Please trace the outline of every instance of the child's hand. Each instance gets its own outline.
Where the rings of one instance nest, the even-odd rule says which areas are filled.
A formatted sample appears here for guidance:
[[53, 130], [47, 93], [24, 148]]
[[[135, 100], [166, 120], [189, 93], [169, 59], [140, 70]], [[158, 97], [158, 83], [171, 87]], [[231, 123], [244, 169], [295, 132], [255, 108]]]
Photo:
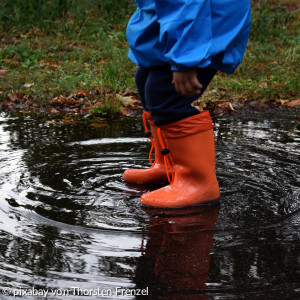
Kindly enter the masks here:
[[173, 74], [173, 82], [172, 82], [175, 86], [176, 91], [180, 94], [185, 97], [192, 97], [196, 95], [201, 93], [201, 88], [202, 90], [203, 86], [198, 80], [197, 75], [197, 70], [198, 69], [194, 68], [187, 71], [183, 72], [174, 71]]

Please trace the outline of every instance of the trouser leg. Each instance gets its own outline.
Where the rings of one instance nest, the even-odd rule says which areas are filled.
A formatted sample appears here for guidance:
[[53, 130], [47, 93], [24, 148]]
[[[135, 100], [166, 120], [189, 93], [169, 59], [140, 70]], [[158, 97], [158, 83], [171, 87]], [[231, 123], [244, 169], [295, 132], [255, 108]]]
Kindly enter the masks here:
[[141, 103], [145, 111], [148, 111], [146, 103], [145, 94], [145, 88], [148, 77], [150, 72], [150, 68], [140, 67], [138, 67], [135, 76], [135, 82], [138, 92]]
[[148, 68], [144, 68], [143, 72], [138, 71], [137, 74], [138, 79], [137, 82], [139, 83], [138, 88], [142, 103], [151, 114], [157, 126], [165, 125], [197, 114], [200, 112], [195, 108], [190, 105], [201, 96], [217, 71], [209, 67], [197, 70], [198, 80], [202, 83], [203, 87], [201, 93], [192, 97], [185, 97], [176, 92], [174, 85], [172, 82], [173, 78], [173, 73], [171, 70], [170, 66], [167, 65], [163, 66]]

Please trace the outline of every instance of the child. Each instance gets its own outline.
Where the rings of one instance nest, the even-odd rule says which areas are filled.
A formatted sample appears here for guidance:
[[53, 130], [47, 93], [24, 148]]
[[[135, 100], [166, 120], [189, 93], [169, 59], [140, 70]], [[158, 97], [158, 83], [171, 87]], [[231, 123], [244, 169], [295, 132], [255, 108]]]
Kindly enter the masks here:
[[214, 203], [219, 199], [220, 193], [215, 171], [215, 149], [212, 122], [208, 111], [200, 112], [191, 105], [205, 90], [217, 71], [232, 73], [241, 62], [249, 36], [251, 14], [250, 0], [137, 0], [137, 9], [130, 20], [126, 32], [129, 45], [129, 58], [139, 66], [136, 73], [136, 84], [142, 104], [145, 110], [144, 119], [148, 118], [153, 136], [152, 140], [155, 147], [155, 161], [149, 169], [129, 169], [124, 172], [123, 177], [126, 181], [146, 184], [162, 182], [168, 179], [170, 184], [162, 188], [142, 195], [141, 204], [146, 206], [166, 208], [177, 208], [201, 204]]

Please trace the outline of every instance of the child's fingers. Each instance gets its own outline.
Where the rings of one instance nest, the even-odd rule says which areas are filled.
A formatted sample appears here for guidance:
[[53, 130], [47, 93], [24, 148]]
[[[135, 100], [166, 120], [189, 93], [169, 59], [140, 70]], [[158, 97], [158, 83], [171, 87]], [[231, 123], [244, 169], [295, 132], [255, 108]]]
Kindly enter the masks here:
[[196, 95], [201, 93], [201, 89], [203, 88], [203, 85], [198, 81], [197, 74], [196, 70], [192, 70], [188, 72], [178, 72], [180, 73], [175, 72], [172, 83], [174, 84], [176, 92], [180, 94], [185, 97], [192, 97]]
[[184, 84], [179, 86], [178, 91], [179, 93], [185, 97], [192, 97], [198, 94], [200, 94], [201, 90], [202, 89], [196, 88], [189, 82], [187, 82]]
[[200, 89], [200, 91], [203, 87], [203, 85], [199, 82], [197, 77], [196, 74], [191, 78], [191, 82], [195, 89]]
[[175, 82], [175, 88], [176, 92], [180, 94], [185, 97], [191, 97], [201, 93], [201, 88], [197, 87], [196, 87], [188, 81], [186, 82]]

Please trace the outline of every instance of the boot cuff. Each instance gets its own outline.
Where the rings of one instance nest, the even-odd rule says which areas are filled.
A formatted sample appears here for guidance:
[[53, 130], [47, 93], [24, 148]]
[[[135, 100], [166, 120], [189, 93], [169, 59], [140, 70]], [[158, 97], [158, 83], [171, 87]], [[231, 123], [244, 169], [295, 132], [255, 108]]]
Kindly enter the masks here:
[[201, 132], [213, 129], [213, 127], [212, 120], [210, 116], [209, 111], [203, 111], [196, 115], [174, 122], [170, 124], [164, 125], [160, 127], [163, 132], [165, 138], [175, 138], [187, 136]]

